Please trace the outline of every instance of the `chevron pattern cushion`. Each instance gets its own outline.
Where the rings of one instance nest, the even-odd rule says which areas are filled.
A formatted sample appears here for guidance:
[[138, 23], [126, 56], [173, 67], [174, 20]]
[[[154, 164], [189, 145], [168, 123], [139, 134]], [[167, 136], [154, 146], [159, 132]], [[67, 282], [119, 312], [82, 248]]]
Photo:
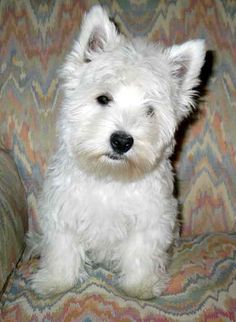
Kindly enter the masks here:
[[[209, 51], [206, 64], [202, 72], [203, 85], [207, 83], [207, 90], [201, 98], [199, 108], [177, 133], [177, 147], [173, 158], [177, 175], [177, 193], [179, 197], [182, 217], [182, 232], [183, 240], [176, 250], [171, 268], [172, 277], [169, 286], [163, 296], [156, 300], [144, 302], [127, 298], [116, 289], [114, 276], [101, 268], [97, 269], [86, 284], [77, 286], [68, 293], [53, 298], [43, 299], [30, 291], [28, 277], [37, 266], [37, 261], [20, 265], [11, 278], [2, 300], [2, 318], [8, 321], [184, 321], [235, 321], [236, 303], [236, 247], [235, 243], [236, 219], [236, 67], [236, 3], [229, 0], [173, 1], [139, 0], [116, 1], [74, 0], [53, 1], [1, 0], [0, 8], [0, 147], [10, 152], [15, 162], [26, 192], [30, 228], [35, 226], [37, 215], [36, 198], [41, 187], [48, 160], [53, 150], [55, 133], [55, 120], [61, 99], [59, 83], [57, 71], [78, 33], [83, 13], [98, 1], [108, 9], [124, 33], [131, 36], [143, 36], [155, 41], [160, 41], [168, 45], [185, 41], [192, 38], [205, 38]], [[211, 78], [207, 77], [211, 71]]]
[[158, 299], [146, 301], [142, 301], [128, 298], [117, 289], [115, 277], [101, 268], [97, 269], [85, 284], [78, 285], [65, 294], [47, 298], [41, 298], [31, 291], [29, 284], [29, 276], [37, 267], [37, 261], [33, 260], [30, 264], [21, 265], [12, 277], [3, 298], [4, 304], [2, 312], [2, 321], [81, 321], [85, 322], [94, 321], [176, 321], [235, 321], [236, 315], [236, 233], [228, 234], [217, 234], [207, 234], [194, 238], [185, 238], [176, 249], [170, 271], [172, 277], [168, 287], [162, 296]]
[[[179, 133], [178, 145], [176, 151], [176, 165], [178, 176], [178, 191], [182, 206], [184, 235], [199, 234], [203, 232], [235, 230], [236, 224], [235, 214], [236, 210], [236, 143], [235, 83], [236, 48], [235, 21], [235, 1], [163, 1], [146, 0], [110, 1], [99, 1], [106, 6], [121, 28], [127, 35], [147, 37], [154, 41], [160, 41], [168, 45], [185, 41], [191, 38], [205, 38], [208, 49], [212, 51], [214, 63], [212, 76], [209, 81], [207, 94], [203, 97], [204, 101], [200, 105], [200, 112], [194, 114], [195, 118], [186, 124], [184, 132]], [[81, 1], [71, 0], [46, 2], [42, 1], [30, 1], [2, 0], [0, 9], [2, 30], [0, 36], [1, 73], [0, 130], [1, 145], [12, 152], [27, 191], [30, 219], [30, 227], [34, 226], [36, 215], [36, 199], [53, 146], [55, 131], [55, 120], [57, 108], [60, 104], [60, 95], [57, 71], [78, 33], [83, 12], [98, 1]], [[208, 54], [208, 70], [211, 63]]]

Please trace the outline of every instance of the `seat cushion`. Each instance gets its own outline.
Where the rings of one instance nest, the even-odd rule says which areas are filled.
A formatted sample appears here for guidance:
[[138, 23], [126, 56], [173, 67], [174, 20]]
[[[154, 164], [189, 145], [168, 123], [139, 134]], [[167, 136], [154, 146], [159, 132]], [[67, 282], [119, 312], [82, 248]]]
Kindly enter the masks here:
[[24, 245], [24, 234], [27, 228], [27, 207], [25, 197], [24, 188], [21, 181], [15, 164], [9, 154], [0, 149], [0, 294], [8, 276], [20, 258]]
[[11, 279], [3, 299], [2, 317], [4, 321], [107, 321], [223, 321], [236, 321], [236, 233], [226, 234], [218, 233], [216, 234], [207, 234], [192, 238], [182, 239], [174, 251], [173, 260], [170, 267], [171, 280], [167, 288], [161, 297], [147, 301], [143, 301], [130, 298], [121, 293], [116, 286], [116, 277], [102, 268], [95, 269], [92, 276], [83, 285], [77, 285], [65, 294], [44, 298], [30, 290], [29, 275], [37, 269], [38, 260], [32, 260], [28, 263], [21, 263], [15, 272]]
[[[169, 45], [199, 38], [205, 39], [208, 52], [206, 64], [202, 72], [202, 87], [209, 80], [206, 94], [196, 113], [181, 126], [177, 136], [176, 163], [178, 182], [178, 195], [182, 206], [183, 232], [186, 236], [201, 234], [211, 231], [236, 231], [236, 225], [236, 115], [235, 111], [236, 85], [235, 69], [236, 63], [236, 38], [235, 1], [211, 1], [207, 0], [197, 1], [158, 1], [154, 0], [106, 1], [99, 1], [103, 3], [122, 30], [129, 36], [143, 36], [155, 42], [159, 42]], [[54, 144], [56, 115], [61, 104], [59, 79], [57, 73], [79, 32], [82, 15], [98, 0], [82, 1], [74, 0], [52, 1], [37, 1], [1, 0], [0, 14], [1, 28], [0, 39], [1, 74], [0, 83], [0, 143], [12, 152], [25, 187], [28, 206], [30, 228], [35, 227], [37, 219], [37, 198]], [[212, 77], [208, 79], [212, 69]]]

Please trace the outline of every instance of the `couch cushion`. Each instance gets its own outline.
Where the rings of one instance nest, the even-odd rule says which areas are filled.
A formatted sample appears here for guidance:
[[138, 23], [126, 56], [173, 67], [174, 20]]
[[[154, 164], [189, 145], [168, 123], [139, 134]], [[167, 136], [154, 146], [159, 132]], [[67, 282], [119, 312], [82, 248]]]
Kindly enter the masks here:
[[[155, 41], [160, 41], [167, 44], [178, 43], [195, 38], [205, 38], [207, 49], [215, 52], [207, 58], [214, 58], [213, 76], [208, 85], [209, 92], [205, 97], [205, 103], [200, 105], [201, 111], [193, 121], [185, 123], [178, 140], [177, 172], [179, 180], [178, 190], [181, 203], [184, 222], [183, 232], [186, 236], [212, 231], [235, 231], [236, 225], [236, 158], [236, 118], [235, 107], [236, 87], [235, 68], [236, 64], [235, 1], [157, 1], [149, 0], [133, 1], [102, 1], [115, 19], [123, 31], [132, 36], [143, 36]], [[30, 226], [34, 226], [37, 216], [36, 199], [52, 149], [55, 125], [56, 109], [60, 104], [57, 72], [80, 29], [81, 17], [86, 10], [98, 0], [82, 1], [75, 0], [53, 1], [32, 1], [2, 0], [0, 14], [2, 25], [0, 36], [1, 76], [0, 81], [0, 139], [4, 147], [11, 150], [26, 188], [30, 222]], [[203, 74], [204, 82], [211, 67], [211, 59], [209, 59]]]
[[24, 189], [20, 179], [14, 162], [8, 154], [0, 149], [0, 292], [8, 276], [20, 258], [20, 255], [23, 249], [24, 239], [24, 235], [27, 225], [27, 210]]
[[67, 293], [48, 298], [42, 298], [30, 290], [29, 279], [30, 274], [36, 269], [38, 263], [35, 259], [28, 263], [20, 264], [10, 282], [7, 290], [4, 294], [2, 316], [3, 320], [12, 321], [119, 321], [228, 321], [236, 321], [236, 234], [219, 234], [202, 235], [193, 239], [189, 238], [183, 239], [175, 249], [173, 261], [170, 268], [171, 278], [169, 285], [163, 295], [158, 299], [147, 301], [132, 299], [119, 292], [115, 285], [117, 279], [108, 272], [101, 268], [96, 269], [93, 274], [86, 283], [76, 286]]

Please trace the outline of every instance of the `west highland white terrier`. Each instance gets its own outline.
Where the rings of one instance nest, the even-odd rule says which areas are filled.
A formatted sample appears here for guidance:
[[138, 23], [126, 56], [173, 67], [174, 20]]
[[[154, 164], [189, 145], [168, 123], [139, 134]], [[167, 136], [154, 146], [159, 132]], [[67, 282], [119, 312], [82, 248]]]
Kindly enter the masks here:
[[176, 235], [177, 200], [173, 196], [173, 174], [169, 158], [172, 153], [175, 141], [174, 134], [179, 123], [191, 110], [193, 106], [194, 89], [199, 83], [198, 77], [204, 61], [205, 51], [203, 40], [194, 40], [167, 48], [155, 43], [149, 43], [142, 39], [133, 39], [129, 40], [119, 33], [103, 8], [95, 5], [84, 17], [80, 34], [65, 62], [61, 72], [63, 83], [64, 98], [58, 122], [58, 147], [48, 169], [39, 203], [39, 218], [40, 234], [28, 233], [28, 244], [32, 255], [40, 254], [40, 268], [32, 277], [32, 286], [35, 291], [42, 294], [57, 293], [68, 289], [87, 278], [86, 263], [102, 263], [118, 275], [119, 287], [130, 296], [147, 299], [160, 295], [168, 279], [166, 268], [168, 260], [168, 251]]

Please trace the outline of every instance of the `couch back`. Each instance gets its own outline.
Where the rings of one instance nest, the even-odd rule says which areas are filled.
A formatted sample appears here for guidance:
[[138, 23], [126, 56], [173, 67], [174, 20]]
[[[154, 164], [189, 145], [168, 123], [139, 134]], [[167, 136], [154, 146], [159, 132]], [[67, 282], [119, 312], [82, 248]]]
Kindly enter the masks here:
[[[231, 231], [236, 229], [236, 54], [236, 3], [232, 1], [209, 0], [195, 1], [164, 1], [148, 0], [110, 1], [102, 0], [98, 2], [106, 6], [121, 28], [123, 32], [130, 36], [143, 36], [155, 41], [160, 41], [167, 45], [183, 42], [189, 39], [205, 38], [208, 50], [207, 61], [202, 73], [203, 85], [207, 85], [207, 90], [200, 104], [198, 113], [185, 122], [177, 134], [177, 145], [174, 159], [177, 175], [177, 192], [181, 205], [181, 214], [183, 218], [183, 235], [191, 235], [211, 231]], [[57, 72], [78, 33], [83, 12], [99, 1], [79, 1], [75, 0], [55, 1], [32, 1], [2, 0], [0, 4], [0, 125], [0, 146], [11, 153], [15, 161], [27, 194], [30, 227], [34, 227], [37, 214], [36, 199], [40, 189], [49, 158], [53, 150], [55, 135], [55, 120], [60, 101], [60, 93]]]

